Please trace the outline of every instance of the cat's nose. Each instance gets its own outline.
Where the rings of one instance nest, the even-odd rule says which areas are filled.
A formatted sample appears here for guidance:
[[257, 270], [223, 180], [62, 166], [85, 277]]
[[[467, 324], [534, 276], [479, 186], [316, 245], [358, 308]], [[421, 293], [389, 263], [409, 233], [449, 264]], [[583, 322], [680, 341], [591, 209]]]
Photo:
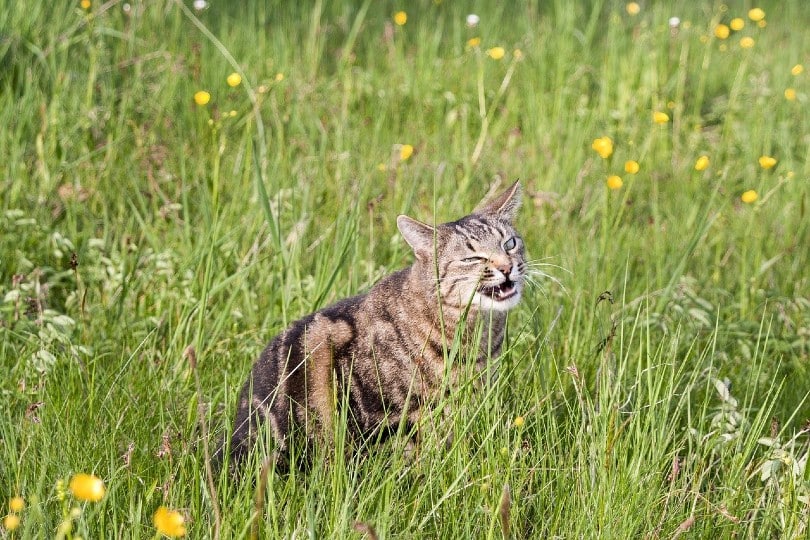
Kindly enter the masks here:
[[493, 266], [507, 277], [511, 274], [512, 266], [511, 262], [507, 261], [493, 261]]

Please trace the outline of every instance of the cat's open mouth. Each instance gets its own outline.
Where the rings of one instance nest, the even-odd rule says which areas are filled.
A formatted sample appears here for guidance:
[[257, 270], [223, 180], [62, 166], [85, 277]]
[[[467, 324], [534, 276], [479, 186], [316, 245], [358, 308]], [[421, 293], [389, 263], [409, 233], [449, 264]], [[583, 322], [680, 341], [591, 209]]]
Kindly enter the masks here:
[[499, 285], [493, 286], [482, 285], [479, 289], [479, 293], [492, 299], [498, 301], [503, 301], [508, 299], [517, 294], [517, 286], [515, 281], [514, 281], [508, 279]]

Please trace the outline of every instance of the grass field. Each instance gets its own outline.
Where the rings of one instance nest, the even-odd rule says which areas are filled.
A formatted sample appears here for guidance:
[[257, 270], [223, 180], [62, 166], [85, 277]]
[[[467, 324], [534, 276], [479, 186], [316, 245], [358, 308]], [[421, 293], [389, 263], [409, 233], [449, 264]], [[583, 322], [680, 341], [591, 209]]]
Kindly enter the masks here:
[[[803, 0], [687, 3], [675, 13], [666, 1], [629, 4], [608, 1], [460, 2], [456, 0], [403, 2], [210, 2], [203, 11], [179, 0], [9, 3], [0, 9], [0, 519], [0, 538], [138, 538], [158, 535], [153, 517], [160, 506], [179, 512], [189, 537], [342, 538], [387, 538], [800, 538], [810, 528], [810, 256], [810, 14]], [[451, 396], [454, 444], [446, 449], [442, 432], [424, 435], [415, 460], [405, 459], [402, 440], [377, 445], [351, 459], [329, 447], [317, 450], [311, 472], [261, 476], [259, 455], [241, 484], [223, 473], [206, 476], [206, 457], [232, 422], [238, 390], [264, 343], [294, 319], [358, 291], [413, 260], [394, 223], [399, 213], [438, 223], [465, 215], [482, 197], [520, 177], [526, 194], [518, 222], [532, 260], [547, 264], [509, 320], [508, 342], [497, 381], [484, 389], [463, 388]], [[84, 495], [64, 488], [76, 473], [94, 473], [105, 487]], [[196, 371], [184, 350], [196, 350]]]

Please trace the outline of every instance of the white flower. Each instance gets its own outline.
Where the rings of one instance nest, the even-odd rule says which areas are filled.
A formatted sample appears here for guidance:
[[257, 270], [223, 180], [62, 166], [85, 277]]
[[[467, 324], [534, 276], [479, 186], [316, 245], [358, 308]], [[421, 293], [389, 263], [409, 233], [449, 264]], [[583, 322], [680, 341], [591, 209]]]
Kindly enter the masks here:
[[669, 19], [669, 26], [674, 29], [679, 27], [680, 23], [681, 22], [679, 17], [674, 17], [674, 16]]
[[466, 19], [466, 23], [468, 27], [473, 27], [477, 26], [480, 21], [480, 17], [476, 14], [472, 13], [467, 15]]
[[208, 7], [208, 2], [205, 0], [194, 0], [193, 5], [194, 9], [198, 11], [202, 11]]

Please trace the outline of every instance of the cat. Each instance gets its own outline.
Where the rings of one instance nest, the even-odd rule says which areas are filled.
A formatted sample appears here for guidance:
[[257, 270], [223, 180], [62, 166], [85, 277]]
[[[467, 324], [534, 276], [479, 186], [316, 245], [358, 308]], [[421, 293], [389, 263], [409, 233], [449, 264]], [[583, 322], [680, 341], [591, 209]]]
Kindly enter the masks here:
[[[504, 336], [507, 311], [518, 304], [524, 288], [527, 266], [523, 241], [512, 225], [520, 204], [521, 186], [517, 181], [505, 191], [458, 221], [431, 226], [401, 214], [397, 219], [398, 230], [415, 254], [415, 263], [380, 280], [368, 292], [342, 300], [293, 323], [267, 345], [256, 362], [241, 391], [230, 446], [230, 464], [236, 468], [249, 455], [264, 423], [269, 424], [277, 458], [287, 452], [293, 430], [302, 428], [306, 441], [332, 441], [335, 421], [343, 404], [349, 405], [347, 431], [352, 438], [386, 437], [397, 431], [403, 421], [408, 432], [419, 423], [420, 416], [440, 395], [447, 372], [446, 357], [455, 335], [467, 336], [459, 360], [474, 355], [477, 369], [485, 369], [487, 359], [499, 356]], [[476, 323], [484, 326], [479, 343], [471, 343]], [[458, 365], [450, 368], [450, 380], [457, 378]]]

